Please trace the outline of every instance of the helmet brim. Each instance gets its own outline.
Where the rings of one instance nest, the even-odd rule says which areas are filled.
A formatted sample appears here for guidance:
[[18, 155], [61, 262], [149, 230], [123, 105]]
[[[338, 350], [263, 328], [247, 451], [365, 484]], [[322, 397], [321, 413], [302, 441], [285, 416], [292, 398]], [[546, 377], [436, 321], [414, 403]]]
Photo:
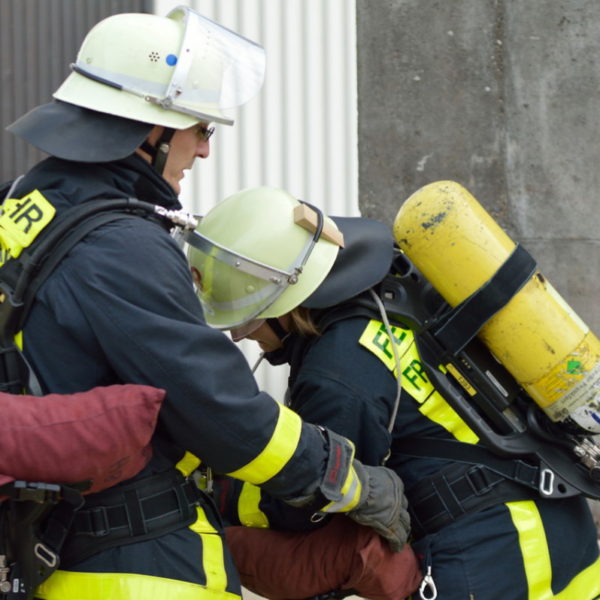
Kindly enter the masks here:
[[344, 236], [344, 247], [339, 250], [335, 261], [327, 276], [319, 286], [301, 305], [308, 308], [327, 308], [349, 299], [365, 291], [383, 279], [390, 269], [393, 257], [394, 241], [391, 228], [382, 222], [371, 219], [358, 217], [331, 217]]
[[62, 159], [83, 162], [108, 162], [129, 156], [137, 149], [150, 133], [154, 125], [95, 111], [54, 99], [52, 102], [36, 107], [8, 126], [6, 129], [44, 152]]

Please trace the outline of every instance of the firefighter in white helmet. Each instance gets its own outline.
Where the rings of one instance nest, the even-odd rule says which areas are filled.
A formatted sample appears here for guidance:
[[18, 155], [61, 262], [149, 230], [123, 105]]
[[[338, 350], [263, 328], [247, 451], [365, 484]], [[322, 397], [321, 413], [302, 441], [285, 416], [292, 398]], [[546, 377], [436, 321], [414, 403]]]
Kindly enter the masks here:
[[[214, 506], [189, 477], [201, 462], [217, 471], [262, 486], [275, 496], [320, 511], [343, 512], [378, 529], [396, 550], [402, 546], [408, 530], [400, 480], [389, 469], [365, 467], [353, 459], [352, 443], [337, 435], [302, 422], [298, 416], [258, 389], [243, 357], [225, 335], [206, 326], [183, 252], [162, 220], [130, 216], [93, 229], [68, 253], [38, 292], [23, 330], [23, 353], [37, 374], [43, 392], [67, 393], [115, 383], [144, 383], [167, 391], [153, 442], [153, 458], [139, 477], [87, 498], [69, 530], [58, 570], [34, 592], [36, 597], [47, 599], [237, 598], [240, 594], [240, 582], [226, 548]], [[19, 180], [10, 191], [2, 232], [3, 256], [16, 257], [32, 244], [43, 243], [45, 226], [96, 199], [133, 198], [157, 205], [159, 212], [181, 210], [178, 198], [180, 179], [197, 157], [207, 158], [212, 123], [232, 124], [227, 112], [256, 94], [263, 80], [264, 56], [262, 48], [183, 6], [162, 17], [146, 14], [119, 14], [101, 21], [87, 34], [70, 74], [50, 103], [32, 110], [8, 129], [50, 155]]]

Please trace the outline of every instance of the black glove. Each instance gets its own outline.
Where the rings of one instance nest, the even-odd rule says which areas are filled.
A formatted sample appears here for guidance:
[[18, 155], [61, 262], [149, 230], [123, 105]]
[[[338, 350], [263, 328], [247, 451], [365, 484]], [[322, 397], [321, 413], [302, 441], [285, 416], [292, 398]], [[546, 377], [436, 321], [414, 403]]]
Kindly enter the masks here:
[[344, 513], [357, 522], [373, 529], [388, 541], [393, 551], [400, 552], [407, 540], [410, 529], [410, 518], [406, 509], [407, 505], [402, 481], [393, 470], [380, 466], [366, 466], [354, 458], [354, 448], [352, 442], [330, 431], [321, 428], [329, 446], [329, 452], [325, 472], [320, 482], [305, 494], [299, 497], [285, 499], [292, 506], [309, 506], [314, 508], [317, 513]]

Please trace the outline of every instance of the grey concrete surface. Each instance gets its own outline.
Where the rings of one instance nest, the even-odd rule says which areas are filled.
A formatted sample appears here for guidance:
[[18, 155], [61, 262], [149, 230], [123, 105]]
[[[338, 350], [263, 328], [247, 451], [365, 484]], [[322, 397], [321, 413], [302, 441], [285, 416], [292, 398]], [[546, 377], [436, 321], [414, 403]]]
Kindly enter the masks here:
[[600, 137], [600, 3], [594, 0], [517, 0], [357, 0], [357, 20], [360, 206], [363, 213], [392, 221], [402, 201], [426, 183], [442, 179], [454, 179], [469, 189], [515, 240], [520, 241], [537, 259], [544, 273], [594, 331], [600, 332], [600, 231], [598, 144]]
[[[515, 240], [521, 242], [538, 261], [541, 271], [595, 333], [600, 336], [600, 172], [598, 144], [600, 139], [600, 1], [585, 0], [357, 0], [359, 202], [362, 213], [391, 222], [402, 202], [415, 191], [431, 181], [450, 179], [465, 185]], [[600, 522], [600, 506], [595, 502], [596, 519]]]

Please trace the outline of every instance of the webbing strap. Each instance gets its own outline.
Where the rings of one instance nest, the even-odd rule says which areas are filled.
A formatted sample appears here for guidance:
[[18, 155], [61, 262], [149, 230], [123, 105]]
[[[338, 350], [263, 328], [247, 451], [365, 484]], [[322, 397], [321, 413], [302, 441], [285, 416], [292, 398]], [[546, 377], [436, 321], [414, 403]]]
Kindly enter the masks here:
[[78, 563], [83, 559], [103, 550], [117, 546], [155, 538], [168, 532], [190, 525], [196, 518], [196, 507], [200, 502], [210, 503], [192, 480], [185, 479], [178, 471], [173, 470], [102, 491], [87, 497], [86, 505], [77, 512], [71, 531], [61, 554], [62, 564], [66, 566]]
[[111, 221], [138, 216], [161, 219], [156, 213], [154, 205], [132, 198], [89, 201], [70, 209], [62, 218], [50, 224], [33, 246], [25, 250], [18, 259], [8, 259], [0, 268], [0, 286], [3, 296], [0, 308], [0, 379], [3, 383], [0, 390], [15, 393], [25, 392], [36, 394], [41, 391], [33, 372], [14, 343], [14, 337], [23, 327], [38, 290], [64, 257], [76, 244], [93, 230]]
[[61, 239], [57, 245], [51, 249], [51, 254], [47, 257], [39, 270], [28, 283], [26, 289], [22, 289], [23, 299], [23, 307], [19, 323], [19, 329], [22, 327], [31, 307], [36, 294], [40, 287], [58, 265], [72, 248], [92, 231], [110, 222], [123, 219], [140, 218], [130, 213], [122, 212], [109, 211], [93, 214], [67, 234]]
[[439, 471], [433, 476], [423, 479], [406, 491], [411, 517], [411, 529], [414, 541], [427, 534], [434, 533], [466, 515], [475, 513], [504, 502], [535, 498], [535, 492], [530, 488], [512, 481], [497, 473], [481, 465], [451, 464]]
[[456, 354], [474, 337], [485, 323], [507, 304], [531, 277], [535, 271], [536, 265], [535, 259], [521, 246], [517, 245], [512, 253], [491, 278], [480, 288], [451, 311], [440, 326], [433, 332], [435, 336], [445, 347], [450, 352]]
[[541, 472], [540, 467], [516, 458], [503, 458], [493, 454], [486, 449], [477, 445], [464, 443], [449, 439], [425, 437], [412, 437], [394, 441], [392, 447], [393, 451], [412, 456], [429, 457], [451, 460], [474, 465], [483, 465], [492, 471], [505, 478], [538, 491]]

